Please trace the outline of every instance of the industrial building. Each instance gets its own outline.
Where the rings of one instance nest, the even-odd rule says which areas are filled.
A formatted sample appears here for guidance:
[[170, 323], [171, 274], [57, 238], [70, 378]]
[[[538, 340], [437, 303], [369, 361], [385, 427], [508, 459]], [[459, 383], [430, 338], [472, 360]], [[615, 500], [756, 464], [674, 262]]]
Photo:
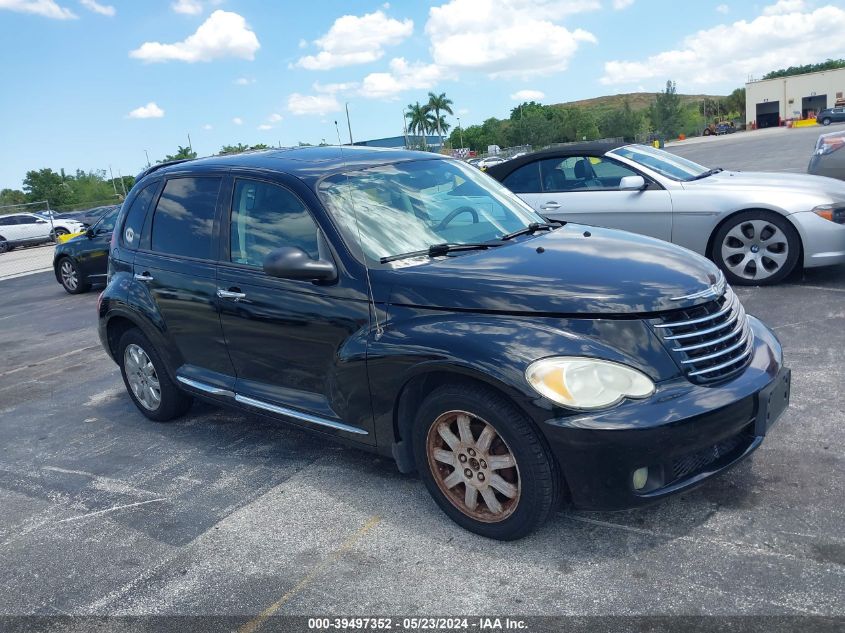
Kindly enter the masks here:
[[749, 127], [763, 128], [781, 125], [784, 121], [813, 118], [819, 111], [839, 105], [845, 105], [845, 68], [765, 80], [753, 81], [746, 84], [746, 118]]

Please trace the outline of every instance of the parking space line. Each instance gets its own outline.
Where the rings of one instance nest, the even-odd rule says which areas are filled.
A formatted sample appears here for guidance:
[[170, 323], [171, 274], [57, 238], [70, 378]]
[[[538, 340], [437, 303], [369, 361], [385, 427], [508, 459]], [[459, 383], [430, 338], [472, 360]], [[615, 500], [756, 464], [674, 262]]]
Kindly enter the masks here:
[[161, 502], [167, 500], [164, 498], [158, 498], [140, 502], [118, 506], [85, 514], [57, 521], [56, 523], [62, 523], [74, 521], [105, 514], [124, 509], [131, 508], [156, 502]]
[[257, 616], [238, 629], [238, 633], [254, 633], [287, 602], [308, 585], [327, 567], [338, 560], [345, 553], [361, 538], [380, 522], [381, 518], [373, 515], [367, 522], [328, 557], [319, 563], [291, 589], [283, 595], [275, 602], [269, 606]]
[[28, 369], [29, 369], [79, 353], [98, 349], [102, 349], [100, 345], [95, 345], [69, 351], [61, 354], [49, 357], [49, 358], [26, 365], [1, 373], [0, 372], [0, 377], [2, 377]]

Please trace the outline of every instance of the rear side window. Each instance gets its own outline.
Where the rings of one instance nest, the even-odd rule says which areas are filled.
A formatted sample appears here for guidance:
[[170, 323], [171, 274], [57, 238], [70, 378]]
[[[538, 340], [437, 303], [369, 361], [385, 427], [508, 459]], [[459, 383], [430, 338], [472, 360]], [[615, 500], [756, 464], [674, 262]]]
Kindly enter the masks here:
[[15, 219], [11, 217], [0, 217], [0, 226], [6, 226], [11, 225], [15, 223]]
[[319, 259], [317, 225], [301, 201], [292, 193], [283, 187], [263, 182], [238, 179], [235, 186], [230, 227], [230, 253], [232, 262], [258, 267], [262, 267], [265, 256], [273, 249], [285, 246], [293, 246], [302, 249], [313, 259]]
[[222, 179], [218, 177], [198, 177], [196, 178], [179, 178], [168, 180], [160, 197], [153, 217], [151, 235], [151, 247], [154, 252], [204, 259], [214, 259], [213, 248], [213, 231], [216, 203]]
[[105, 213], [97, 223], [96, 228], [98, 231], [109, 232], [113, 231], [114, 227], [120, 208], [118, 207]]
[[126, 214], [121, 235], [122, 244], [128, 248], [137, 249], [139, 245], [142, 230], [148, 209], [154, 195], [158, 188], [159, 182], [154, 182], [149, 184], [137, 194]]
[[539, 166], [538, 162], [533, 162], [519, 168], [513, 172], [504, 179], [503, 184], [514, 193], [540, 193], [542, 190], [540, 182]]

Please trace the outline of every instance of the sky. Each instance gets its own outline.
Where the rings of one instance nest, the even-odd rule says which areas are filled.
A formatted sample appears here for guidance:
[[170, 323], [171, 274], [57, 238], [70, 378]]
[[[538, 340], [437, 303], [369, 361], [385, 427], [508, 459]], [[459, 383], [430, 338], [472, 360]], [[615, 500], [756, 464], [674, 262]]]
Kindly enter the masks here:
[[344, 109], [348, 105], [354, 141], [400, 135], [405, 105], [427, 99], [427, 92], [446, 93], [454, 102], [450, 124], [468, 126], [493, 116], [503, 118], [522, 100], [554, 103], [627, 92], [661, 90], [670, 78], [682, 93], [725, 94], [769, 70], [845, 56], [845, 3], [841, 0], [685, 0], [347, 0], [0, 0], [0, 188], [19, 188], [27, 169], [108, 169], [129, 175], [188, 143], [201, 155], [215, 154], [223, 144], [295, 145], [299, 142], [337, 142], [336, 119], [343, 142], [349, 141]]

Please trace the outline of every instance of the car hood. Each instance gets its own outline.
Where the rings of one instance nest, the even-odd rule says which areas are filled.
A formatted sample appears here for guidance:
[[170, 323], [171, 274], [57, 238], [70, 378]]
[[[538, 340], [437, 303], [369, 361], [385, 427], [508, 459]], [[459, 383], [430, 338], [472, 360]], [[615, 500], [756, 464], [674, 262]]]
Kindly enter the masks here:
[[710, 261], [690, 251], [666, 242], [626, 232], [571, 224], [559, 229], [488, 250], [460, 254], [405, 268], [372, 271], [378, 290], [377, 299], [396, 304], [445, 309], [507, 313], [541, 313], [547, 315], [615, 315], [647, 313], [691, 306], [713, 298], [706, 290], [723, 282], [723, 275]]
[[699, 180], [684, 183], [685, 188], [696, 189], [716, 188], [720, 189], [731, 188], [746, 190], [776, 190], [794, 192], [804, 192], [814, 195], [825, 194], [838, 201], [845, 201], [845, 182], [830, 178], [807, 174], [760, 172], [724, 171]]

